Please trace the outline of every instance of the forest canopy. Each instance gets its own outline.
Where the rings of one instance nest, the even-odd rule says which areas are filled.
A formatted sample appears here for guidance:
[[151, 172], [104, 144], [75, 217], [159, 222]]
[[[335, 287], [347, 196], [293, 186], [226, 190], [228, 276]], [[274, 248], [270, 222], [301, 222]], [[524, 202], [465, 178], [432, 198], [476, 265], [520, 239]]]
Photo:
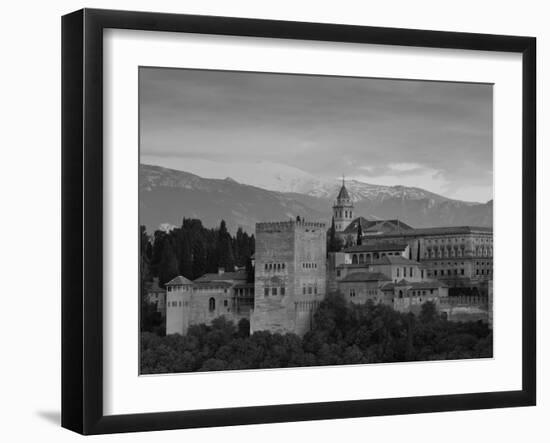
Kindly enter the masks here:
[[362, 305], [347, 303], [340, 294], [330, 294], [321, 304], [315, 314], [312, 330], [303, 337], [288, 333], [284, 334], [259, 331], [249, 335], [249, 321], [243, 318], [237, 326], [223, 317], [216, 318], [211, 325], [200, 324], [191, 326], [185, 336], [177, 334], [162, 337], [150, 332], [141, 332], [141, 374], [268, 368], [354, 364], [478, 358], [492, 358], [492, 333], [487, 324], [480, 322], [450, 322], [438, 316], [434, 303], [424, 302], [420, 315], [400, 313], [388, 306], [368, 302]]

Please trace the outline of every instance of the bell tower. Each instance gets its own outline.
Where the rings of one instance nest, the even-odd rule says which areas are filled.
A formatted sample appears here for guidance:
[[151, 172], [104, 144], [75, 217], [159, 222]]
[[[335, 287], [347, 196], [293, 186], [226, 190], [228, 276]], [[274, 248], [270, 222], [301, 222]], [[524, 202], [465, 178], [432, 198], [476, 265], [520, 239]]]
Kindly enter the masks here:
[[354, 208], [353, 203], [345, 186], [345, 179], [343, 175], [342, 180], [342, 185], [341, 187], [334, 205], [333, 206], [333, 214], [335, 225], [336, 232], [340, 232], [344, 231], [353, 219], [353, 212]]

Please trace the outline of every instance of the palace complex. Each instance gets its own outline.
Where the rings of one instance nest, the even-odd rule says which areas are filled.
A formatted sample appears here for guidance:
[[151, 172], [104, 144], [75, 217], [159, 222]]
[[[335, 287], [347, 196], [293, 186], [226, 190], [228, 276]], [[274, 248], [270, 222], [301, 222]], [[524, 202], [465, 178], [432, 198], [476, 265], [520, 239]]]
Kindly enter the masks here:
[[222, 315], [236, 323], [244, 318], [249, 320], [251, 333], [262, 330], [303, 335], [310, 329], [315, 311], [328, 292], [339, 292], [351, 303], [364, 303], [368, 300], [392, 306], [396, 311], [418, 313], [423, 303], [431, 300], [442, 315], [453, 321], [483, 320], [492, 323], [493, 236], [491, 228], [466, 226], [416, 229], [399, 220], [369, 220], [355, 214], [353, 201], [343, 182], [333, 208], [334, 232], [343, 247], [327, 253], [327, 224], [314, 221], [296, 220], [257, 223], [255, 235], [254, 282], [248, 282], [245, 270], [207, 274], [193, 281], [179, 276], [165, 283], [166, 292], [155, 281], [148, 292], [150, 301], [155, 303], [166, 321], [166, 334], [185, 334], [190, 325], [210, 322]]

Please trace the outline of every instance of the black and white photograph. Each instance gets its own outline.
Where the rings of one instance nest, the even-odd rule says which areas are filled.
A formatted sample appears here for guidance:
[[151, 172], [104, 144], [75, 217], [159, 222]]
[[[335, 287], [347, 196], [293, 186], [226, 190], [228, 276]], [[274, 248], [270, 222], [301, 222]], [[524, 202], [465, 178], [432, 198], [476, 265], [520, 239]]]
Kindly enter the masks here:
[[148, 374], [487, 358], [492, 358], [493, 202], [493, 84], [228, 71], [139, 67], [139, 136], [140, 310], [140, 374]]

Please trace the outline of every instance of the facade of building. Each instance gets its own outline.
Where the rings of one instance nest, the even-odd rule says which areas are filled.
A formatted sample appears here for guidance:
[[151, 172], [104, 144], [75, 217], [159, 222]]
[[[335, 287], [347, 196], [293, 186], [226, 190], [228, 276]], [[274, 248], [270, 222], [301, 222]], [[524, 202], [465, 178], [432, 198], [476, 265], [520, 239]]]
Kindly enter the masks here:
[[417, 313], [423, 303], [431, 301], [438, 305], [440, 300], [448, 296], [447, 286], [442, 282], [429, 278], [422, 264], [399, 255], [385, 255], [379, 258], [355, 263], [351, 257], [358, 253], [357, 247], [341, 253], [333, 253], [344, 257], [337, 260], [340, 264], [336, 268], [335, 277], [337, 290], [350, 302], [362, 304], [369, 300], [375, 303], [381, 303], [391, 306], [399, 312], [410, 312]]
[[225, 272], [221, 270], [216, 273], [205, 274], [193, 282], [180, 275], [166, 284], [167, 296], [166, 334], [172, 334], [176, 333], [186, 335], [189, 326], [202, 323], [209, 324], [216, 318], [223, 316], [228, 320], [237, 323], [243, 318], [249, 319], [254, 299], [254, 291], [253, 284], [247, 282], [247, 276], [245, 271], [233, 272]]
[[[450, 320], [488, 319], [492, 303], [492, 260], [493, 252], [492, 229], [476, 227], [451, 227], [416, 229], [398, 220], [368, 220], [362, 217], [354, 217], [354, 205], [343, 182], [332, 211], [337, 235], [345, 241], [343, 251], [326, 253], [327, 226], [320, 222], [307, 222], [298, 218], [291, 221], [256, 223], [255, 251], [252, 261], [254, 268], [254, 283], [248, 283], [245, 271], [206, 274], [193, 282], [180, 276], [167, 283], [164, 298], [158, 284], [151, 286], [149, 299], [157, 303], [157, 308], [165, 311], [167, 334], [185, 334], [192, 324], [209, 323], [221, 316], [236, 323], [244, 318], [250, 320], [250, 332], [266, 330], [276, 333], [295, 333], [301, 336], [310, 330], [315, 311], [328, 292], [340, 292], [350, 303], [384, 303], [401, 312], [418, 313], [423, 303], [431, 300]], [[358, 229], [362, 232], [360, 244], [356, 244]]]
[[254, 307], [251, 317], [251, 332], [266, 330], [283, 333], [290, 332], [302, 335], [310, 330], [313, 314], [326, 293], [326, 227], [324, 223], [297, 220], [284, 222], [258, 223], [256, 227], [255, 244], [255, 278]]
[[451, 288], [476, 288], [478, 292], [487, 295], [488, 289], [488, 282], [493, 279], [493, 237], [492, 228], [463, 226], [464, 227], [451, 227], [412, 229], [405, 232], [388, 234], [365, 238], [364, 243], [372, 245], [379, 243], [394, 242], [407, 243], [409, 247], [409, 255], [423, 264], [427, 271], [429, 277], [443, 281]]
[[[424, 228], [416, 229], [398, 220], [368, 220], [362, 217], [357, 217], [346, 224], [345, 228], [338, 230], [339, 225], [335, 224], [338, 236], [347, 244], [345, 251], [358, 252], [352, 258], [358, 261], [373, 259], [378, 255], [393, 255], [397, 252], [404, 257], [420, 262], [425, 269], [429, 278], [440, 280], [450, 287], [453, 294], [460, 295], [470, 294], [472, 290], [477, 294], [488, 295], [488, 282], [493, 279], [493, 228], [468, 226]], [[356, 246], [354, 251], [352, 246], [356, 241], [360, 224], [362, 233], [362, 245]], [[349, 195], [343, 182], [339, 195]], [[408, 245], [407, 250], [391, 250], [398, 245]], [[348, 213], [353, 213], [353, 202], [347, 206]], [[334, 207], [338, 207], [338, 198]]]

